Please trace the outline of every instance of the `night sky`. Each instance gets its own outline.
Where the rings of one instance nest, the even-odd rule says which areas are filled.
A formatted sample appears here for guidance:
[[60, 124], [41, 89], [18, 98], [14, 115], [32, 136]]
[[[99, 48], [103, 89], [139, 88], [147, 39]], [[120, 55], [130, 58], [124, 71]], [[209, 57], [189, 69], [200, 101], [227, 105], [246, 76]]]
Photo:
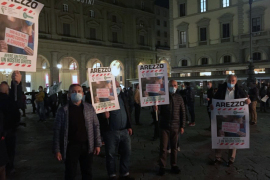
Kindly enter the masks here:
[[169, 8], [169, 0], [156, 0], [156, 5], [161, 6], [167, 8]]

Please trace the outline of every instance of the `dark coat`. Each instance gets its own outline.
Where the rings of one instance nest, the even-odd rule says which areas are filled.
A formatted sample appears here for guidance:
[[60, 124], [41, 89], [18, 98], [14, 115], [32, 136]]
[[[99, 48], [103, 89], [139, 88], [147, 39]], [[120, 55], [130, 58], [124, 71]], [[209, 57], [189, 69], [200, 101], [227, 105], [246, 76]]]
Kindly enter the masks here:
[[[227, 88], [227, 84], [226, 82], [224, 83], [220, 85], [219, 84], [218, 90], [214, 96], [214, 99], [222, 100], [226, 100], [225, 99]], [[246, 98], [247, 96], [246, 92], [238, 86], [238, 84], [235, 85], [235, 90], [234, 99]]]
[[211, 99], [208, 101], [208, 107], [212, 104], [212, 100], [214, 96], [214, 91], [212, 86], [211, 88], [207, 90], [207, 98]]

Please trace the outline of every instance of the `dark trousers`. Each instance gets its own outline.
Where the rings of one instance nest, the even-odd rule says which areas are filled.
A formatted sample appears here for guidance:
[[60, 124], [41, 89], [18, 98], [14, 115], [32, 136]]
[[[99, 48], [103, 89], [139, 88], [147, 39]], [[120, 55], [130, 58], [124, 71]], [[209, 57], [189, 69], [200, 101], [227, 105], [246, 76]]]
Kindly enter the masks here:
[[210, 127], [211, 125], [211, 113], [210, 106], [207, 106], [207, 112], [209, 117], [210, 123]]
[[73, 144], [69, 143], [67, 147], [67, 151], [65, 165], [65, 180], [74, 180], [76, 176], [77, 170], [77, 166], [78, 160], [80, 163], [80, 167], [82, 176], [82, 180], [92, 180], [92, 169], [93, 157], [93, 153], [88, 154], [88, 145], [87, 143], [83, 143]]
[[194, 103], [190, 103], [186, 106], [188, 106], [188, 110], [190, 114], [191, 118], [191, 123], [194, 123], [195, 121], [195, 114], [194, 107]]
[[34, 102], [32, 102], [33, 112], [34, 114], [36, 111], [36, 106]]
[[116, 176], [116, 155], [120, 154], [120, 164], [119, 162], [120, 170], [120, 174], [121, 176], [125, 176], [129, 175], [129, 166], [131, 151], [131, 141], [127, 129], [123, 130], [115, 131], [109, 131], [104, 134], [105, 147], [106, 157], [106, 166], [108, 174], [108, 176]]
[[6, 166], [7, 171], [9, 171], [13, 169], [14, 167], [15, 152], [16, 146], [16, 131], [15, 129], [12, 129], [8, 130], [6, 135], [5, 140], [7, 150], [9, 161], [7, 165]]
[[140, 122], [140, 116], [141, 106], [139, 104], [135, 103], [135, 118], [136, 124], [139, 124]]
[[6, 180], [5, 166], [1, 166], [0, 169], [0, 180]]
[[56, 103], [52, 103], [50, 104], [52, 115], [53, 113], [53, 117], [55, 117], [57, 109], [57, 107]]
[[262, 111], [266, 112], [266, 103], [262, 101], [260, 103], [260, 111]]
[[179, 130], [177, 129], [160, 129], [160, 157], [159, 164], [161, 168], [165, 168], [167, 159], [167, 150], [168, 144], [170, 141], [171, 153], [171, 166], [176, 166], [177, 162], [177, 148], [178, 134]]

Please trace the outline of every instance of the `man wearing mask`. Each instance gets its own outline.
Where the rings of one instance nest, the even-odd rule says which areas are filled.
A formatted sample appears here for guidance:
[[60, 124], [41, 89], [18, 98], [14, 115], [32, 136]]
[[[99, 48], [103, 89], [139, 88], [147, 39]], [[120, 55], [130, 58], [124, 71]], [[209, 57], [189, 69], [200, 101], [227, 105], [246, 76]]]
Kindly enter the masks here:
[[252, 125], [256, 125], [257, 123], [257, 111], [256, 111], [258, 96], [259, 98], [259, 93], [255, 83], [249, 83], [249, 87], [248, 94], [251, 101], [251, 103], [249, 105], [249, 111], [251, 119], [250, 120], [250, 124]]
[[37, 111], [39, 116], [39, 121], [45, 121], [45, 109], [44, 105], [45, 93], [43, 91], [43, 87], [41, 86], [39, 86], [39, 93], [37, 94], [36, 95]]
[[163, 176], [165, 173], [165, 169], [167, 157], [167, 150], [168, 142], [170, 142], [171, 150], [171, 171], [176, 174], [180, 173], [180, 169], [177, 165], [177, 147], [178, 135], [179, 131], [182, 135], [184, 132], [184, 130], [186, 118], [185, 105], [183, 100], [180, 94], [176, 93], [177, 89], [178, 86], [176, 81], [172, 79], [169, 83], [169, 94], [170, 104], [166, 105], [154, 106], [154, 111], [158, 110], [159, 112], [160, 118], [160, 155], [159, 164], [160, 168], [158, 174], [158, 175]]
[[53, 151], [57, 160], [60, 161], [65, 160], [65, 180], [74, 180], [76, 176], [77, 168], [77, 164], [79, 160], [80, 163], [82, 179], [92, 180], [92, 171], [93, 155], [98, 155], [100, 151], [101, 144], [101, 140], [99, 126], [99, 122], [96, 115], [94, 108], [91, 104], [82, 102], [83, 92], [82, 87], [78, 84], [72, 84], [69, 88], [68, 96], [70, 100], [68, 104], [60, 108], [57, 113], [55, 122], [54, 127]]
[[121, 88], [119, 82], [116, 81], [117, 92], [120, 109], [104, 113], [102, 121], [104, 122], [104, 118], [106, 123], [102, 123], [103, 127], [101, 128], [105, 130], [103, 138], [105, 143], [106, 161], [106, 166], [109, 179], [117, 179], [116, 174], [116, 156], [119, 152], [120, 156], [120, 179], [134, 179], [129, 176], [129, 167], [131, 151], [131, 142], [130, 135], [132, 135], [131, 120], [129, 108], [123, 92], [121, 92]]
[[208, 100], [207, 110], [210, 122], [210, 125], [208, 129], [206, 130], [211, 130], [211, 112], [210, 105], [212, 104], [212, 100], [214, 95], [214, 91], [212, 86], [212, 82], [207, 82], [207, 90], [208, 88], [207, 93], [207, 102]]
[[[217, 92], [214, 96], [214, 99], [223, 100], [229, 100], [236, 99], [247, 98], [247, 95], [244, 90], [243, 90], [238, 86], [237, 81], [237, 76], [235, 75], [229, 75], [224, 83], [220, 85]], [[232, 165], [234, 163], [236, 155], [236, 149], [229, 149], [228, 156], [228, 161], [227, 165], [228, 167]], [[222, 158], [222, 153], [221, 149], [216, 149], [215, 152], [215, 159], [213, 163], [215, 165], [221, 164], [222, 163], [221, 156]], [[249, 104], [250, 104], [250, 99], [246, 99], [246, 103]], [[211, 105], [210, 107], [212, 111], [213, 109], [213, 105]]]

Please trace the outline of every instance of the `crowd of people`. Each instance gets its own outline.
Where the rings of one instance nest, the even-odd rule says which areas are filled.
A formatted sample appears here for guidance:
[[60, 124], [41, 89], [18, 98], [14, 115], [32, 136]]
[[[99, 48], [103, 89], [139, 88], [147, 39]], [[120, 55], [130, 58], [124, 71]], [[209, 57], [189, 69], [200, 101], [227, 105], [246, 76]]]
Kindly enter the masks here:
[[[116, 81], [116, 90], [120, 109], [104, 113], [96, 114], [92, 104], [90, 89], [77, 84], [70, 85], [69, 90], [64, 93], [60, 92], [52, 94], [48, 94], [46, 89], [39, 85], [39, 92], [32, 91], [32, 101], [33, 113], [37, 113], [39, 117], [39, 121], [44, 122], [52, 112], [52, 117], [55, 118], [54, 126], [53, 147], [53, 152], [57, 160], [65, 162], [65, 179], [75, 179], [79, 161], [81, 168], [82, 179], [92, 179], [93, 155], [99, 155], [101, 146], [105, 145], [107, 175], [109, 179], [117, 179], [116, 162], [117, 160], [116, 155], [120, 155], [119, 169], [120, 179], [134, 179], [130, 176], [131, 136], [133, 132], [132, 127], [132, 119], [133, 109], [135, 109], [134, 116], [136, 125], [142, 125], [140, 118], [140, 113], [141, 109], [139, 84], [135, 86], [135, 92], [132, 87], [121, 90], [120, 83]], [[189, 82], [185, 82], [185, 88], [179, 89], [176, 80], [171, 80], [168, 85], [170, 101], [168, 105], [151, 106], [151, 111], [154, 127], [154, 133], [153, 140], [160, 139], [159, 167], [158, 175], [163, 176], [166, 172], [165, 170], [167, 158], [167, 154], [170, 153], [170, 158], [171, 172], [177, 174], [181, 172], [180, 168], [177, 165], [177, 152], [180, 151], [180, 135], [183, 134], [186, 124], [191, 127], [195, 126], [195, 93]], [[5, 173], [11, 173], [14, 168], [14, 162], [16, 142], [16, 128], [20, 120], [21, 115], [19, 109], [25, 110], [25, 98], [22, 91], [21, 76], [19, 72], [15, 71], [12, 76], [12, 81], [9, 88], [8, 82], [2, 82], [0, 86], [0, 138], [0, 180], [5, 179]], [[210, 122], [207, 130], [211, 130], [211, 110], [213, 110], [212, 99], [226, 100], [246, 98], [246, 103], [249, 104], [250, 117], [250, 125], [257, 125], [257, 102], [260, 102], [260, 110], [267, 113], [267, 106], [269, 99], [265, 102], [261, 100], [265, 97], [270, 96], [270, 89], [267, 84], [263, 83], [260, 89], [256, 88], [256, 84], [250, 83], [248, 92], [244, 91], [237, 83], [237, 77], [234, 75], [229, 75], [224, 83], [215, 88], [212, 86], [212, 82], [207, 82], [207, 106], [206, 110], [208, 114]], [[230, 166], [234, 163], [236, 155], [236, 149], [230, 149], [228, 155], [228, 160], [227, 165]], [[215, 160], [211, 163], [217, 165], [221, 163], [222, 150], [216, 148], [215, 153]]]

